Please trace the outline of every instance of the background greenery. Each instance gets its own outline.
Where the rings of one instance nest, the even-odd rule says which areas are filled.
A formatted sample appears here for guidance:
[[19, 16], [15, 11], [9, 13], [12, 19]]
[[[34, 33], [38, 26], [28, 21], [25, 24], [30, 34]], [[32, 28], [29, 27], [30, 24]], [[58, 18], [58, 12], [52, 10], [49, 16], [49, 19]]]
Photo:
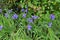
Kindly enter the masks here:
[[[0, 31], [0, 40], [60, 40], [60, 0], [0, 0], [0, 8], [3, 10], [1, 14], [0, 15], [0, 25], [3, 25], [3, 29], [1, 30]], [[30, 30], [31, 31], [27, 30], [27, 26], [28, 22], [25, 22], [28, 20], [25, 20], [29, 17], [31, 17], [31, 15], [35, 15], [39, 16], [39, 19], [34, 20], [34, 24], [29, 24], [32, 25], [32, 29]], [[24, 14], [24, 12], [21, 12], [22, 7], [23, 8], [26, 9], [28, 7], [27, 17], [25, 18], [22, 17], [22, 14]], [[18, 19], [14, 20], [10, 17], [15, 13], [18, 14], [19, 18], [18, 16]], [[55, 20], [52, 21], [50, 18], [50, 14], [52, 14], [52, 12], [55, 16]], [[8, 20], [4, 15], [6, 13], [8, 13], [9, 15]], [[52, 27], [48, 27], [48, 23], [51, 22], [52, 22]], [[9, 14], [8, 9], [9, 10], [12, 9], [13, 9], [13, 12], [11, 13]]]

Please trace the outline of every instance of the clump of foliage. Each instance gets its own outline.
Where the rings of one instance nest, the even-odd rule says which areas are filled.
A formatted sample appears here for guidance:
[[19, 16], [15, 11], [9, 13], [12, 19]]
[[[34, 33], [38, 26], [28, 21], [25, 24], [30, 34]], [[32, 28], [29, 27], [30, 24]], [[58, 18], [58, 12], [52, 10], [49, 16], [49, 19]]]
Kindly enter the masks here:
[[60, 17], [59, 19], [60, 15], [60, 1], [58, 0], [0, 0], [0, 40], [60, 40]]

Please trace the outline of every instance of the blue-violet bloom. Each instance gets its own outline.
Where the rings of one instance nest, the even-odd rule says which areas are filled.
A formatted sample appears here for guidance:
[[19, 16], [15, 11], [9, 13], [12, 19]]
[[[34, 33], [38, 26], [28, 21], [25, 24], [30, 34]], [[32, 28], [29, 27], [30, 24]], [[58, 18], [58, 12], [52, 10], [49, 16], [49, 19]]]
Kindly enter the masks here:
[[2, 9], [0, 9], [0, 14], [2, 11]]
[[28, 18], [27, 20], [29, 23], [33, 23], [33, 19], [32, 18]]
[[9, 12], [10, 13], [11, 13], [13, 9], [11, 9], [7, 11]]
[[24, 8], [22, 8], [21, 11], [24, 12]]
[[52, 22], [49, 22], [48, 25], [50, 28], [52, 26]]
[[26, 13], [24, 13], [23, 16], [24, 19], [26, 17]]
[[28, 12], [28, 8], [26, 8], [25, 12], [27, 13]]
[[17, 19], [18, 17], [17, 13], [16, 15], [15, 13], [12, 17], [13, 19]]
[[5, 12], [5, 17], [8, 18], [8, 14], [6, 13]]
[[3, 26], [1, 24], [0, 26], [0, 30], [2, 30]]
[[51, 20], [54, 20], [55, 19], [55, 15], [53, 14], [50, 15]]
[[34, 16], [36, 15], [32, 16], [32, 19], [37, 19], [38, 17], [39, 16]]
[[27, 26], [29, 31], [30, 29], [31, 31], [32, 26], [28, 24]]

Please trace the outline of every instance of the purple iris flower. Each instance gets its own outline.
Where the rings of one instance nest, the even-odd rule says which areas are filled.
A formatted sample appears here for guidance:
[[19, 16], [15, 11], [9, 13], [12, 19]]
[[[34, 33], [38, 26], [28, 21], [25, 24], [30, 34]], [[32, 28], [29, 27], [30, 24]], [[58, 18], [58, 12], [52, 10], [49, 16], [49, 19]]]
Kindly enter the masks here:
[[8, 14], [6, 13], [5, 12], [5, 17], [8, 18]]
[[0, 14], [2, 11], [2, 9], [0, 9]]
[[7, 11], [10, 13], [11, 13], [13, 9]]
[[48, 25], [50, 28], [52, 26], [52, 22], [49, 22]]
[[51, 20], [54, 20], [55, 19], [55, 15], [53, 14], [50, 15]]
[[23, 18], [27, 17], [26, 16], [25, 12], [23, 15]]
[[28, 8], [26, 8], [25, 12], [28, 12]]
[[33, 22], [32, 18], [28, 18], [27, 20], [30, 24], [31, 23]]
[[31, 31], [32, 26], [28, 24], [27, 26], [29, 31], [30, 29]]
[[21, 11], [24, 12], [24, 8], [22, 8]]
[[1, 24], [0, 26], [0, 30], [2, 30], [3, 26]]
[[37, 19], [38, 17], [39, 16], [34, 16], [36, 15], [32, 16], [32, 19]]
[[17, 13], [16, 15], [15, 13], [12, 17], [13, 19], [17, 19], [18, 17]]

